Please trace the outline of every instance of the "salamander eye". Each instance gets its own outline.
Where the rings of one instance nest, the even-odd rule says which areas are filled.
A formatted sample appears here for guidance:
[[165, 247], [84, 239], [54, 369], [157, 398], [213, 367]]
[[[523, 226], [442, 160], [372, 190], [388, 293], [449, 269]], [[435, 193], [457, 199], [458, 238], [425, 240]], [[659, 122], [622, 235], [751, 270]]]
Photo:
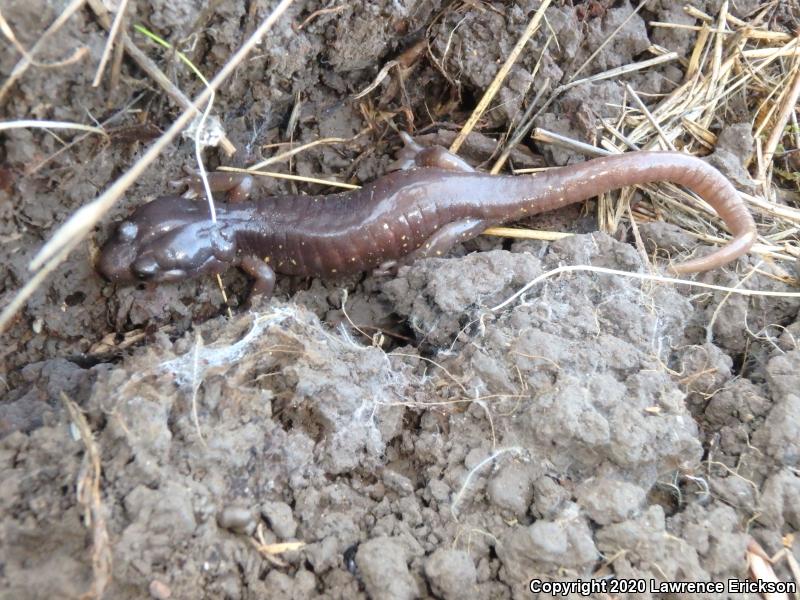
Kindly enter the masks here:
[[129, 221], [123, 221], [119, 227], [118, 231], [120, 238], [124, 241], [133, 241], [136, 237], [138, 233], [138, 227], [135, 222]]
[[156, 260], [152, 257], [148, 256], [138, 258], [133, 264], [132, 269], [139, 279], [149, 279], [155, 276], [160, 271], [160, 266]]

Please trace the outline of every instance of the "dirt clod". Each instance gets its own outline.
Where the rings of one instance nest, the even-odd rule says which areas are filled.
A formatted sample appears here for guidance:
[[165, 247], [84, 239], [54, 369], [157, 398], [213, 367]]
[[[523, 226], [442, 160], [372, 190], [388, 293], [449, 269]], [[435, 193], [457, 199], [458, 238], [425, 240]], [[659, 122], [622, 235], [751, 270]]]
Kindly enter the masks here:
[[446, 600], [461, 598], [474, 594], [477, 575], [475, 567], [472, 560], [467, 552], [442, 548], [435, 551], [431, 556], [426, 559], [424, 570], [434, 594]]
[[379, 537], [368, 541], [360, 545], [355, 559], [360, 575], [368, 594], [377, 600], [396, 600], [411, 599], [419, 597], [419, 591], [417, 583], [408, 570], [406, 552], [399, 541], [388, 537]]

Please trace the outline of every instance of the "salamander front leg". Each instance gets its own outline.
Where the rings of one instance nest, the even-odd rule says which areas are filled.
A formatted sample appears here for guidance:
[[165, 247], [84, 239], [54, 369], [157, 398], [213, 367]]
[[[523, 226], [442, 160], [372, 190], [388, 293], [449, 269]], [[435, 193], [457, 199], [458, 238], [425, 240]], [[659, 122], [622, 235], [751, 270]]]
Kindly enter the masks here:
[[489, 227], [491, 223], [478, 219], [465, 219], [450, 223], [440, 228], [422, 245], [404, 257], [395, 261], [388, 261], [384, 263], [373, 272], [377, 275], [396, 274], [399, 267], [423, 258], [438, 257], [444, 255], [455, 245], [475, 237]]
[[474, 172], [473, 167], [456, 155], [451, 153], [442, 146], [436, 146], [424, 147], [419, 144], [406, 132], [399, 132], [405, 146], [397, 153], [397, 158], [390, 166], [390, 170], [404, 170], [416, 167], [429, 167], [461, 172]]
[[272, 294], [275, 284], [275, 273], [271, 267], [264, 262], [261, 258], [251, 255], [247, 255], [242, 258], [240, 264], [240, 268], [247, 274], [255, 280], [248, 297], [248, 303], [251, 303], [254, 298], [258, 296], [263, 296], [268, 299]]
[[[212, 192], [226, 192], [226, 200], [231, 203], [241, 202], [247, 199], [251, 192], [253, 185], [253, 178], [250, 174], [221, 171], [207, 173], [210, 188]], [[198, 194], [204, 194], [204, 187], [201, 179], [196, 176], [191, 176], [185, 180], [191, 190]]]

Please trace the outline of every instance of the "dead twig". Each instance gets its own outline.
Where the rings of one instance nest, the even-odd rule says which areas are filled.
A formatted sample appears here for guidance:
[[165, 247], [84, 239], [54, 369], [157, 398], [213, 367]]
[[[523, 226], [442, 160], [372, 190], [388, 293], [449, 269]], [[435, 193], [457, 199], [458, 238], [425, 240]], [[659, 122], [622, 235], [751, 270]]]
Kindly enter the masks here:
[[84, 596], [100, 599], [111, 579], [112, 556], [106, 521], [107, 510], [101, 498], [100, 488], [101, 482], [101, 468], [100, 453], [87, 421], [77, 404], [67, 397], [66, 393], [60, 392], [61, 399], [70, 417], [71, 422], [77, 429], [85, 448], [84, 460], [77, 483], [76, 493], [78, 502], [84, 507], [84, 524], [92, 530], [92, 560], [93, 580], [91, 588]]

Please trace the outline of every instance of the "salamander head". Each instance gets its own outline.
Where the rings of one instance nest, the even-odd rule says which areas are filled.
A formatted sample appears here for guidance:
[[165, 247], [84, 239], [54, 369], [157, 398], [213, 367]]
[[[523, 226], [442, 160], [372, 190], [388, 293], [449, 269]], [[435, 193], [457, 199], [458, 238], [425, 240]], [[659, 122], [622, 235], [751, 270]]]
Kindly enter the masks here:
[[161, 282], [182, 280], [206, 273], [218, 273], [223, 271], [234, 261], [236, 252], [232, 237], [222, 224], [211, 222], [206, 204], [178, 197], [161, 197], [139, 208], [126, 220], [121, 223], [102, 249], [96, 268], [104, 278], [112, 282], [124, 284], [146, 281]]

